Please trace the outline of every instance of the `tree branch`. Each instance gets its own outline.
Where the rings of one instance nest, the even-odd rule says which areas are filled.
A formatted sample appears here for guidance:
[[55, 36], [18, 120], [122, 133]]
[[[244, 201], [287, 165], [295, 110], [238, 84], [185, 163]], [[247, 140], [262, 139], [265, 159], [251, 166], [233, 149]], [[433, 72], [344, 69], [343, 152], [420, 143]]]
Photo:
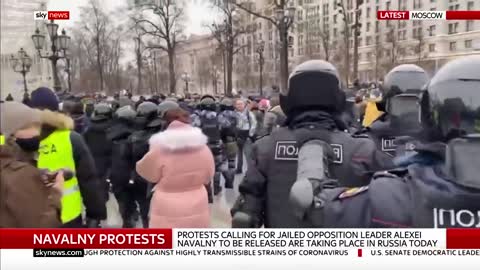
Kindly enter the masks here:
[[262, 19], [266, 20], [270, 22], [277, 27], [278, 27], [278, 23], [273, 19], [269, 17], [263, 15], [259, 13], [253, 11], [249, 9], [238, 3], [234, 2], [233, 3], [234, 5], [240, 9], [252, 15]]

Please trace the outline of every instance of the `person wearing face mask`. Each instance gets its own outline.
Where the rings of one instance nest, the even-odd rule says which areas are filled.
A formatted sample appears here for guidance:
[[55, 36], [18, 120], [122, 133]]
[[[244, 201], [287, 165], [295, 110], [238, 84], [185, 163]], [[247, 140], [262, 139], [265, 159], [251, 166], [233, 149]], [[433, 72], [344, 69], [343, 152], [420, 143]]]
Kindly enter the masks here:
[[62, 172], [51, 174], [36, 168], [35, 154], [38, 148], [42, 116], [41, 112], [30, 108], [24, 104], [12, 101], [0, 104], [0, 113], [1, 119], [0, 134], [0, 228], [53, 228], [62, 226], [60, 217], [61, 205], [61, 191], [64, 180]]
[[91, 153], [82, 136], [73, 130], [73, 122], [71, 118], [58, 112], [59, 108], [58, 99], [55, 93], [51, 90], [47, 88], [40, 88], [32, 92], [30, 106], [35, 108], [42, 109], [45, 117], [40, 136], [40, 143], [38, 149], [38, 157], [37, 168], [53, 171], [60, 169], [67, 168], [75, 172], [75, 176], [69, 180], [65, 182], [62, 200], [62, 220], [64, 227], [71, 228], [83, 227], [83, 220], [82, 215], [84, 205], [86, 210], [86, 226], [90, 228], [95, 228], [100, 226], [100, 221], [106, 219], [106, 206], [101, 187], [101, 183], [97, 175], [95, 164]]

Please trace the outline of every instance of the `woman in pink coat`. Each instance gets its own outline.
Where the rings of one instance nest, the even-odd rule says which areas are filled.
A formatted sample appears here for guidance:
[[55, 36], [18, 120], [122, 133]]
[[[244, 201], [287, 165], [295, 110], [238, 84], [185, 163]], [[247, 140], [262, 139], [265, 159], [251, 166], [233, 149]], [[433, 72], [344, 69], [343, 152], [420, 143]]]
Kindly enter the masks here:
[[150, 206], [150, 228], [207, 228], [210, 224], [210, 215], [207, 192], [205, 187], [211, 180], [214, 175], [214, 159], [207, 145], [207, 138], [199, 128], [192, 127], [189, 123], [189, 113], [179, 108], [168, 111], [165, 116], [168, 127], [165, 131], [155, 134], [150, 140], [150, 151], [136, 164], [136, 170], [143, 178], [155, 184], [154, 191]]

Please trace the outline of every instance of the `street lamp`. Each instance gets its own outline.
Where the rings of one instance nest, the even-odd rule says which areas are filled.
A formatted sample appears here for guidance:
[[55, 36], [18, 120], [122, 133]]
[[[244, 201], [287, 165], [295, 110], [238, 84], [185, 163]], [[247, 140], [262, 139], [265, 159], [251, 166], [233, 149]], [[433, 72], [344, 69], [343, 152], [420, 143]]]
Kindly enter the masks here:
[[23, 77], [24, 89], [24, 99], [28, 97], [28, 90], [27, 86], [26, 75], [30, 70], [32, 64], [32, 60], [30, 56], [25, 52], [23, 48], [22, 48], [18, 51], [17, 56], [11, 55], [10, 62], [12, 68], [15, 72], [20, 73], [21, 73]]
[[57, 67], [57, 61], [60, 59], [65, 58], [66, 52], [70, 45], [70, 37], [66, 35], [65, 30], [62, 30], [61, 35], [58, 35], [58, 31], [59, 25], [54, 23], [54, 20], [52, 20], [46, 24], [47, 30], [50, 38], [51, 48], [51, 53], [46, 54], [42, 56], [42, 51], [45, 46], [46, 37], [40, 33], [39, 29], [37, 28], [34, 35], [32, 35], [32, 39], [34, 46], [38, 53], [41, 58], [45, 58], [50, 60], [52, 64], [52, 68], [54, 81], [54, 90], [58, 92], [61, 88], [58, 76]]
[[258, 53], [259, 71], [259, 92], [261, 97], [263, 97], [263, 75], [264, 57], [264, 51], [265, 43], [262, 39], [257, 45], [256, 50], [257, 55]]
[[181, 77], [184, 80], [185, 84], [185, 93], [186, 95], [189, 91], [189, 87], [190, 75], [186, 72], [184, 72]]

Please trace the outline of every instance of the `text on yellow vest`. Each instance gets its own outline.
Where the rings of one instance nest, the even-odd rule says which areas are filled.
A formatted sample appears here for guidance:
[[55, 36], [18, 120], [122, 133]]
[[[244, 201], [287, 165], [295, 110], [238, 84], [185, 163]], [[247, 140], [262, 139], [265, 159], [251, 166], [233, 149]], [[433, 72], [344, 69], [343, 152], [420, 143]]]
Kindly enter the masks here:
[[[39, 155], [37, 166], [40, 169], [47, 169], [50, 171], [57, 171], [61, 169], [68, 169], [75, 172], [76, 168], [73, 153], [73, 149], [70, 138], [70, 130], [57, 130], [44, 139], [40, 142]], [[81, 194], [79, 189], [78, 180], [75, 175], [72, 179], [64, 181], [63, 194], [61, 201], [62, 205], [61, 216], [62, 223], [68, 223], [81, 215], [83, 208], [83, 204]]]

